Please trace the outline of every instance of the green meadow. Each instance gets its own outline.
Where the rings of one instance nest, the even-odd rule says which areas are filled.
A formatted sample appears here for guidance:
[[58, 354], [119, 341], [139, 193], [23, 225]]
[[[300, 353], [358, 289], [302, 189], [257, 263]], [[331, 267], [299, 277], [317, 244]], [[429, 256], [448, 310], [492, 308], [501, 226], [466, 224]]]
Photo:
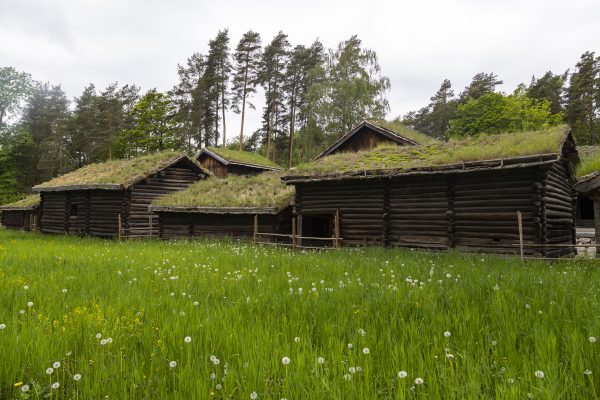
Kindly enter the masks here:
[[529, 262], [486, 255], [373, 248], [305, 252], [258, 246], [245, 242], [203, 240], [191, 242], [117, 241], [0, 231], [0, 399], [266, 399], [552, 399], [597, 398], [600, 394], [600, 263], [595, 261]]

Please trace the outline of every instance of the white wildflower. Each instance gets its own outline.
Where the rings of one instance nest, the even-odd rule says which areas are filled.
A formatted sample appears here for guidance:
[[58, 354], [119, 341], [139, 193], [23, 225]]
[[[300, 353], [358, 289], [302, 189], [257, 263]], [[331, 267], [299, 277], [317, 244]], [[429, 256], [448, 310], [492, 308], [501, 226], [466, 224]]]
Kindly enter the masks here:
[[281, 361], [283, 365], [288, 365], [290, 362], [290, 358], [286, 357], [283, 357]]
[[538, 378], [543, 379], [545, 376], [544, 372], [540, 370], [536, 370], [538, 371], [535, 371], [535, 376]]
[[80, 374], [76, 374], [73, 376], [73, 380], [78, 381], [80, 381], [82, 377], [82, 375]]
[[407, 371], [402, 370], [402, 371], [399, 372], [398, 375], [399, 378], [402, 379], [406, 378], [408, 375]]
[[369, 348], [365, 348], [367, 347], [363, 348], [362, 352], [364, 353], [362, 354], [368, 355], [370, 352]]
[[445, 331], [443, 335], [445, 335], [443, 336], [447, 338], [451, 337], [451, 332], [447, 331]]
[[192, 340], [193, 339], [189, 336], [187, 336], [184, 338], [184, 342], [186, 343], [190, 343]]
[[48, 368], [47, 368], [45, 372], [47, 373], [45, 374], [51, 375], [54, 371], [55, 370], [51, 367], [50, 367]]
[[60, 367], [61, 365], [62, 364], [58, 361], [57, 361], [53, 363], [53, 368], [56, 369]]
[[318, 356], [317, 361], [319, 364], [324, 364], [325, 360], [323, 357], [319, 357]]
[[423, 379], [418, 377], [417, 377], [414, 382], [416, 385], [420, 385], [424, 383]]
[[177, 362], [175, 361], [170, 361], [169, 363], [169, 367], [172, 369], [177, 367]]
[[51, 387], [54, 390], [58, 389], [60, 387], [60, 383], [58, 382], [56, 382], [52, 384]]

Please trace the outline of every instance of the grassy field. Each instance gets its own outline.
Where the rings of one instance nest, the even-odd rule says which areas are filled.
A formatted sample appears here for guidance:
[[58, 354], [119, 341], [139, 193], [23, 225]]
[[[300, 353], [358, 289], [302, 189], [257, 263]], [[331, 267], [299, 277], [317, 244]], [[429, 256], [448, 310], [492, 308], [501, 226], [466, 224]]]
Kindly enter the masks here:
[[140, 241], [118, 242], [0, 231], [0, 399], [26, 398], [81, 399], [364, 399], [389, 398], [470, 399], [490, 398], [519, 399], [598, 398], [600, 386], [600, 273], [597, 262], [528, 263], [489, 256], [374, 249], [302, 253], [223, 241], [175, 242]]

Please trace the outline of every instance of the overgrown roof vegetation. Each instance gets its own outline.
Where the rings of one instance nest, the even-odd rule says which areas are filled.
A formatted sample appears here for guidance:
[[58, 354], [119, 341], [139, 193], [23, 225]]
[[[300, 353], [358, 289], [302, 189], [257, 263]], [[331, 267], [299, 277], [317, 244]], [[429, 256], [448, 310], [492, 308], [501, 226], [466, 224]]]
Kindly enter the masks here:
[[36, 186], [33, 188], [40, 189], [58, 187], [86, 185], [121, 185], [125, 188], [138, 181], [174, 163], [178, 158], [183, 157], [181, 153], [168, 151], [166, 152], [159, 152], [131, 159], [116, 160], [108, 161], [103, 163], [91, 164]]
[[371, 119], [373, 120], [366, 120], [370, 123], [392, 132], [397, 135], [404, 137], [422, 145], [436, 143], [437, 140], [427, 135], [412, 129], [397, 121], [388, 122], [390, 121]]
[[216, 147], [207, 147], [208, 150], [215, 153], [225, 159], [229, 161], [240, 163], [271, 167], [276, 168], [281, 168], [281, 166], [261, 155], [253, 152], [234, 150], [226, 148]]
[[577, 172], [577, 177], [582, 177], [591, 174], [595, 172], [600, 172], [600, 146], [578, 146], [578, 151], [581, 163], [578, 167]]
[[26, 196], [20, 200], [9, 204], [1, 205], [0, 210], [4, 208], [16, 208], [14, 209], [21, 208], [25, 209], [28, 208], [33, 208], [37, 207], [40, 203], [40, 194], [33, 194]]
[[562, 125], [541, 131], [509, 133], [489, 135], [481, 135], [474, 137], [455, 139], [446, 142], [436, 141], [427, 145], [415, 146], [395, 146], [385, 145], [369, 151], [336, 154], [325, 157], [309, 164], [301, 164], [288, 175], [313, 175], [355, 172], [369, 170], [408, 170], [414, 168], [432, 167], [465, 162], [508, 158], [540, 154], [557, 153], [569, 129]]
[[282, 209], [289, 205], [294, 195], [294, 187], [286, 186], [281, 180], [283, 172], [267, 172], [253, 176], [238, 176], [232, 175], [222, 179], [212, 178], [199, 181], [182, 191], [172, 193], [154, 201], [152, 205], [188, 208], [193, 207], [271, 207]]

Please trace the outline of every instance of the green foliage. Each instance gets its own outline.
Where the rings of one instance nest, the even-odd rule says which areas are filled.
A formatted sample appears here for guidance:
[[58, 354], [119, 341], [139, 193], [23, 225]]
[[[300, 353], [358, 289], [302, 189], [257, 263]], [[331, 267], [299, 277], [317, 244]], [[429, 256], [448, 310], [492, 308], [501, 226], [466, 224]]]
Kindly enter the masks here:
[[[542, 399], [592, 399], [599, 396], [600, 343], [594, 340], [600, 335], [598, 292], [600, 271], [594, 263], [570, 260], [553, 263], [447, 252], [427, 252], [380, 248], [306, 252], [211, 240], [192, 242], [131, 241], [122, 242], [0, 231], [0, 324], [0, 360], [0, 399], [23, 399], [20, 382], [30, 386], [29, 398], [43, 398], [44, 393], [56, 399], [138, 398], [159, 399], [249, 399], [254, 391], [260, 399], [491, 399], [518, 400], [531, 396]], [[45, 372], [56, 360], [62, 364], [49, 375]], [[407, 378], [398, 378], [399, 371], [407, 371]], [[49, 389], [52, 382], [59, 382], [59, 389]], [[543, 371], [544, 378], [537, 378], [534, 371]], [[284, 357], [291, 359], [289, 365], [281, 364]], [[73, 379], [75, 374], [82, 374], [80, 382]], [[417, 377], [425, 383], [414, 384]]]
[[540, 101], [546, 100], [551, 103], [550, 109], [552, 114], [558, 114], [564, 111], [564, 101], [563, 97], [564, 87], [567, 79], [568, 71], [561, 75], [556, 75], [549, 71], [548, 70], [541, 78], [537, 79], [533, 77], [529, 86], [526, 92], [527, 96], [533, 99]]
[[545, 129], [557, 125], [561, 122], [561, 116], [551, 114], [550, 103], [546, 100], [539, 102], [533, 100], [522, 93], [516, 93], [508, 96], [498, 93], [487, 93], [476, 99], [471, 99], [467, 103], [459, 105], [454, 118], [450, 124], [450, 135], [457, 136], [471, 136], [483, 133], [491, 133], [510, 132]]
[[288, 206], [294, 197], [294, 187], [285, 185], [281, 180], [282, 172], [267, 172], [252, 176], [238, 176], [232, 175], [226, 178], [210, 178], [199, 181], [182, 191], [175, 192], [155, 200], [152, 204], [157, 205], [176, 207], [271, 207], [282, 209]]
[[358, 172], [368, 170], [408, 170], [414, 168], [432, 167], [449, 164], [549, 153], [558, 153], [562, 142], [568, 130], [565, 126], [558, 126], [548, 129], [539, 131], [481, 135], [452, 139], [447, 142], [436, 141], [428, 145], [410, 146], [383, 145], [373, 150], [354, 153], [341, 153], [328, 156], [311, 163], [299, 165], [290, 175], [315, 175], [335, 173]]
[[325, 78], [322, 83], [314, 85], [312, 89], [315, 93], [311, 97], [315, 102], [313, 108], [319, 122], [323, 127], [335, 140], [350, 130], [361, 121], [367, 118], [384, 119], [386, 113], [389, 109], [389, 104], [385, 97], [385, 93], [391, 88], [388, 77], [381, 75], [381, 70], [376, 53], [372, 50], [362, 48], [361, 40], [357, 36], [353, 36], [348, 40], [340, 43], [335, 51], [330, 51], [325, 70]]
[[34, 83], [30, 75], [24, 72], [18, 72], [14, 67], [0, 67], [0, 131], [4, 128], [9, 118], [14, 117], [21, 110], [23, 103], [32, 93], [34, 89]]
[[580, 177], [596, 172], [600, 171], [600, 146], [578, 146], [578, 151], [580, 159], [580, 164], [577, 169], [577, 176]]
[[383, 120], [369, 120], [369, 122], [373, 124], [381, 127], [394, 133], [398, 135], [409, 139], [419, 144], [427, 144], [436, 143], [436, 140], [427, 135], [409, 128], [402, 123], [397, 120], [391, 122]]
[[461, 105], [471, 100], [476, 100], [486, 94], [495, 92], [496, 86], [500, 85], [504, 82], [498, 78], [498, 76], [493, 73], [477, 73], [473, 78], [470, 84], [460, 93], [458, 101]]
[[134, 123], [132, 128], [121, 133], [120, 142], [127, 157], [134, 157], [140, 155], [166, 150], [175, 150], [183, 147], [179, 140], [176, 129], [171, 120], [174, 112], [174, 108], [173, 104], [165, 94], [156, 91], [156, 89], [152, 89], [147, 92], [135, 105], [131, 111], [131, 117]]
[[565, 115], [567, 121], [573, 129], [575, 136], [580, 144], [588, 144], [592, 145], [600, 143], [600, 122], [599, 118], [600, 112], [600, 57], [595, 57], [595, 52], [585, 52], [581, 57], [580, 61], [576, 64], [575, 71], [570, 78], [570, 84], [567, 90], [567, 103]]
[[21, 195], [19, 200], [11, 203], [4, 203], [0, 202], [0, 205], [7, 207], [16, 208], [28, 208], [37, 207], [40, 203], [41, 199], [39, 194], [32, 194], [28, 195]]
[[206, 69], [203, 78], [206, 92], [205, 109], [205, 127], [206, 141], [214, 145], [218, 145], [220, 135], [219, 128], [222, 125], [222, 141], [224, 146], [226, 143], [226, 128], [225, 111], [229, 104], [228, 85], [232, 66], [231, 64], [229, 50], [229, 40], [228, 29], [219, 31], [215, 39], [209, 41], [209, 51], [206, 61]]

